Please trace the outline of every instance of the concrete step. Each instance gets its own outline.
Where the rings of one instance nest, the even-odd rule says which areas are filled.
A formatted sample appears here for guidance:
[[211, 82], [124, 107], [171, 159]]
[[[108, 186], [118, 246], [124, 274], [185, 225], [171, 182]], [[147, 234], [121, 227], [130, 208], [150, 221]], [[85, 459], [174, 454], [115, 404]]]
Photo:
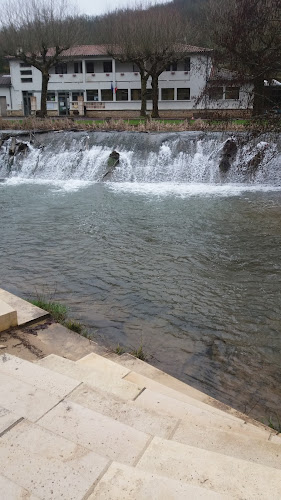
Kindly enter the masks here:
[[[47, 463], [51, 463], [51, 470], [53, 470], [52, 463], [57, 463], [60, 474], [57, 478], [60, 483], [63, 470], [68, 476], [69, 484], [66, 491], [73, 490], [72, 495], [74, 499], [77, 494], [77, 498], [81, 498], [81, 494], [85, 494], [92, 486], [95, 481], [108, 467], [109, 461], [103, 457], [63, 437], [57, 435], [37, 425], [24, 420], [4, 436], [1, 441], [2, 445], [15, 451], [19, 450], [19, 454], [24, 451], [27, 462], [30, 456], [32, 459], [38, 458], [39, 465], [43, 459], [47, 465], [47, 471], [49, 467]], [[52, 487], [55, 498], [59, 497], [59, 493], [61, 490], [60, 484], [57, 491], [57, 483], [52, 480], [50, 484], [47, 476], [45, 485], [46, 491]], [[46, 471], [37, 468], [37, 483], [44, 484]], [[22, 481], [22, 483], [32, 491], [36, 491], [39, 496], [41, 495], [40, 490], [33, 490], [33, 473], [28, 479], [30, 483]], [[11, 465], [6, 470], [7, 474], [11, 475], [13, 468]], [[77, 475], [79, 476], [78, 488], [76, 491], [76, 481]], [[53, 497], [46, 494], [41, 498], [54, 498]]]
[[9, 429], [22, 419], [23, 418], [19, 416], [3, 407], [0, 406], [0, 437]]
[[134, 468], [113, 462], [92, 493], [87, 500], [145, 500], [149, 499], [158, 500], [222, 500], [230, 499], [230, 497], [199, 487], [194, 486], [161, 476], [147, 472], [141, 471]]
[[[179, 392], [219, 409], [229, 414], [239, 418], [248, 423], [263, 430], [267, 433], [269, 429], [267, 426], [259, 422], [223, 403], [194, 388], [170, 375], [155, 367], [125, 352], [123, 355], [119, 356], [115, 354], [110, 355], [110, 359], [132, 371], [151, 379]], [[271, 430], [271, 434], [275, 434], [275, 430]]]
[[73, 391], [68, 397], [68, 399], [83, 406], [126, 424], [138, 430], [152, 435], [156, 435], [162, 437], [169, 438], [172, 432], [176, 427], [178, 423], [178, 419], [171, 416], [162, 415], [153, 411], [137, 407], [133, 401], [125, 401], [113, 395], [109, 395], [99, 390], [84, 384]]
[[1, 388], [0, 395], [0, 406], [5, 408], [15, 414], [26, 418], [31, 421], [34, 422], [52, 408], [57, 405], [61, 398], [21, 381], [13, 377], [0, 372], [0, 384]]
[[[106, 461], [94, 453], [88, 451], [74, 445], [72, 451], [66, 450], [63, 443], [61, 450], [61, 454], [62, 458], [58, 458], [58, 447], [55, 443], [58, 437], [54, 435], [47, 440], [47, 444], [40, 442], [40, 438], [36, 437], [36, 431], [33, 430], [30, 434], [31, 440], [31, 446], [25, 441], [19, 445], [15, 439], [12, 446], [8, 443], [0, 442], [0, 453], [1, 474], [13, 481], [16, 477], [17, 484], [43, 500], [47, 499], [62, 500], [81, 500], [87, 492], [92, 486], [104, 469]], [[51, 450], [52, 446], [56, 447], [56, 452], [52, 454]], [[39, 445], [39, 450], [36, 451], [36, 445]], [[42, 434], [44, 439], [46, 434]], [[14, 500], [12, 496], [9, 500]], [[45, 445], [46, 451], [43, 450]], [[34, 439], [34, 446], [32, 442]]]
[[114, 361], [127, 368], [131, 371], [138, 373], [154, 380], [173, 389], [183, 393], [193, 398], [206, 402], [210, 399], [206, 394], [188, 385], [172, 376], [153, 366], [148, 363], [141, 360], [127, 353], [125, 353], [120, 356], [114, 356]]
[[222, 416], [226, 419], [238, 422], [241, 422], [241, 419], [216, 408], [176, 390], [170, 388], [145, 376], [135, 372], [131, 372], [123, 378], [123, 379], [144, 387], [156, 393], [168, 396], [179, 401], [181, 401], [198, 408], [208, 411], [213, 414]]
[[137, 407], [153, 411], [163, 416], [172, 416], [181, 420], [184, 426], [193, 426], [195, 422], [196, 425], [212, 429], [235, 433], [239, 435], [251, 436], [252, 439], [258, 439], [266, 441], [274, 437], [269, 430], [267, 431], [261, 428], [254, 426], [239, 419], [234, 419], [228, 418], [228, 414], [220, 414], [212, 413], [212, 408], [207, 406], [207, 408], [201, 408], [160, 393], [154, 392], [146, 388], [135, 400], [134, 403]]
[[150, 435], [134, 429], [129, 426], [80, 405], [69, 400], [64, 400], [40, 419], [38, 424], [54, 433], [64, 437], [107, 458], [127, 464], [132, 465], [145, 448], [151, 437]]
[[[150, 378], [135, 372], [128, 372], [127, 374], [116, 369], [117, 364], [111, 360], [103, 358], [104, 357], [91, 353], [75, 363], [78, 365], [86, 365], [90, 370], [94, 370], [100, 373], [101, 377], [107, 370], [111, 373], [117, 376], [123, 373], [123, 380], [134, 383], [139, 387], [147, 388], [154, 392], [169, 396], [180, 401], [182, 401], [201, 409], [205, 410], [215, 415], [219, 415], [226, 419], [238, 422], [245, 422], [239, 417], [225, 412], [217, 408], [192, 397], [187, 394], [180, 392]], [[265, 435], [268, 436], [268, 428]], [[263, 426], [261, 430], [264, 430]]]
[[0, 288], [0, 300], [2, 300], [12, 307], [17, 313], [17, 317], [18, 325], [21, 326], [38, 319], [50, 316], [48, 312], [28, 302], [5, 290]]
[[22, 326], [33, 321], [50, 316], [50, 314], [39, 307], [35, 306], [15, 295], [0, 288], [0, 299], [7, 303], [16, 311], [17, 311], [18, 323], [19, 326]]
[[9, 305], [7, 303], [0, 299], [0, 332], [7, 330], [12, 327], [17, 326], [18, 322], [17, 318], [17, 314], [16, 310]]
[[61, 398], [65, 396], [80, 384], [78, 381], [72, 378], [59, 374], [44, 367], [39, 366], [28, 361], [16, 357], [9, 354], [4, 354], [0, 356], [0, 373], [11, 376], [21, 381], [28, 383], [34, 387], [52, 394]]
[[79, 360], [75, 362], [79, 366], [87, 368], [91, 370], [93, 369], [98, 371], [102, 371], [104, 375], [122, 378], [130, 372], [131, 370], [116, 363], [107, 358], [96, 353], [90, 353]]
[[36, 497], [33, 495], [27, 490], [23, 488], [14, 482], [7, 478], [2, 475], [0, 475], [0, 491], [2, 492], [3, 498], [4, 500], [4, 498], [8, 500], [39, 500], [39, 497]]
[[208, 488], [222, 494], [232, 497], [245, 500], [261, 499], [268, 500], [280, 500], [281, 494], [281, 475], [279, 470], [224, 455], [175, 442], [155, 437], [149, 445], [138, 463], [137, 468], [153, 474], [159, 474], [180, 481], [197, 486]]
[[[36, 362], [39, 365], [53, 371], [54, 372], [59, 373], [81, 382], [84, 382], [88, 385], [106, 392], [112, 394], [116, 395], [125, 400], [135, 399], [141, 391], [142, 387], [122, 379], [123, 374], [128, 372], [127, 370], [116, 365], [116, 373], [115, 370], [115, 366], [107, 368], [107, 362], [113, 365], [115, 364], [100, 356], [102, 363], [99, 362], [92, 367], [93, 361], [83, 363], [75, 362], [52, 354]], [[103, 371], [103, 365], [104, 364], [105, 368]]]
[[219, 430], [214, 427], [200, 424], [195, 420], [187, 422], [181, 422], [175, 432], [170, 439], [199, 448], [223, 454], [273, 468], [281, 469], [281, 445], [264, 439], [258, 439], [257, 436], [253, 437], [252, 433], [240, 433], [229, 431]]

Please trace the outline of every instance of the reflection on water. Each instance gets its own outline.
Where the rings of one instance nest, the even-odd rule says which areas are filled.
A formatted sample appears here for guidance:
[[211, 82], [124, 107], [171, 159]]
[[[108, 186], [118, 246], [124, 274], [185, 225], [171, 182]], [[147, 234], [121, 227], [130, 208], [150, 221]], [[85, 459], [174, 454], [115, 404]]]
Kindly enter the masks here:
[[108, 346], [124, 345], [130, 348], [142, 344], [152, 363], [217, 398], [259, 418], [267, 417], [275, 411], [279, 412], [281, 379], [280, 360], [281, 339], [280, 328], [281, 209], [280, 192], [263, 192], [257, 185], [254, 192], [244, 186], [206, 186], [194, 192], [193, 186], [162, 185], [162, 192], [157, 184], [129, 186], [125, 184], [85, 184], [80, 190], [62, 190], [63, 185], [37, 184], [17, 184], [12, 182], [0, 186], [1, 229], [0, 242], [1, 286], [22, 296], [44, 291], [55, 293], [57, 299], [69, 305], [72, 316], [86, 322], [95, 336]]

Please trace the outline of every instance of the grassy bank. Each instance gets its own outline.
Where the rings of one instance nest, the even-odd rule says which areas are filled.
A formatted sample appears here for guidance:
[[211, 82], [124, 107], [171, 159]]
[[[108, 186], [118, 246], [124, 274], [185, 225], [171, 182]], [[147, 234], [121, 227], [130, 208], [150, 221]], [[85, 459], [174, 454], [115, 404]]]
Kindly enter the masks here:
[[29, 300], [29, 302], [38, 307], [50, 313], [50, 314], [55, 321], [61, 324], [67, 328], [77, 333], [87, 337], [88, 333], [83, 324], [79, 322], [68, 317], [68, 311], [67, 307], [60, 303], [49, 300], [40, 297], [33, 300]]
[[[92, 339], [92, 337], [82, 323], [68, 317], [68, 308], [62, 304], [58, 302], [44, 298], [40, 296], [35, 299], [29, 299], [29, 302], [38, 307], [50, 313], [51, 317], [58, 323], [59, 323], [68, 329], [73, 331], [89, 339]], [[110, 349], [117, 354], [121, 355], [126, 352], [128, 352], [132, 355], [144, 361], [147, 359], [142, 344], [138, 347], [131, 350], [124, 348], [118, 345], [114, 350], [114, 348]]]
[[281, 131], [281, 121], [280, 117], [264, 118], [260, 120], [226, 119], [221, 120], [209, 119], [183, 119], [185, 120], [177, 119], [143, 119], [139, 118], [131, 119], [109, 119], [103, 120], [64, 118], [46, 118], [29, 117], [25, 118], [18, 118], [7, 120], [0, 118], [0, 129], [7, 130], [54, 131], [62, 130], [89, 131], [127, 131], [152, 132], [209, 131], [223, 131], [240, 132], [251, 131], [264, 132], [268, 131], [275, 132]]

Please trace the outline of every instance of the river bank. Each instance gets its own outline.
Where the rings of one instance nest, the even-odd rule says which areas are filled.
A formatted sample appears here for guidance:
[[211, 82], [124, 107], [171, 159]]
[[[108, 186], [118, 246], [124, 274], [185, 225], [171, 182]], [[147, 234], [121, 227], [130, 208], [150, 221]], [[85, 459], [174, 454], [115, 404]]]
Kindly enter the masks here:
[[7, 118], [0, 118], [0, 130], [51, 131], [120, 131], [155, 132], [178, 132], [187, 131], [222, 132], [226, 131], [231, 132], [250, 132], [257, 133], [272, 132], [277, 133], [281, 132], [281, 119], [277, 116], [272, 116], [260, 120], [248, 119], [236, 119], [230, 118], [218, 119], [212, 118], [204, 119], [200, 118], [194, 119], [141, 119], [136, 117], [135, 119], [114, 119], [109, 117], [105, 119], [94, 119], [67, 117], [46, 118], [42, 119], [37, 117]]

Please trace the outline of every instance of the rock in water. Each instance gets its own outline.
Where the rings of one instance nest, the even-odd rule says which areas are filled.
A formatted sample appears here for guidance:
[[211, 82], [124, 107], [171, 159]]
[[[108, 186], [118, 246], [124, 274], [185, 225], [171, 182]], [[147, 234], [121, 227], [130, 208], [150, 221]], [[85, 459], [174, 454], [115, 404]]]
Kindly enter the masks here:
[[113, 172], [116, 167], [119, 163], [120, 155], [117, 151], [114, 150], [109, 156], [107, 163], [107, 171], [103, 177], [103, 179]]
[[237, 152], [237, 145], [234, 139], [228, 139], [225, 143], [222, 150], [221, 161], [220, 159], [219, 167], [222, 172], [225, 173], [228, 171], [231, 166], [232, 161], [234, 160]]

